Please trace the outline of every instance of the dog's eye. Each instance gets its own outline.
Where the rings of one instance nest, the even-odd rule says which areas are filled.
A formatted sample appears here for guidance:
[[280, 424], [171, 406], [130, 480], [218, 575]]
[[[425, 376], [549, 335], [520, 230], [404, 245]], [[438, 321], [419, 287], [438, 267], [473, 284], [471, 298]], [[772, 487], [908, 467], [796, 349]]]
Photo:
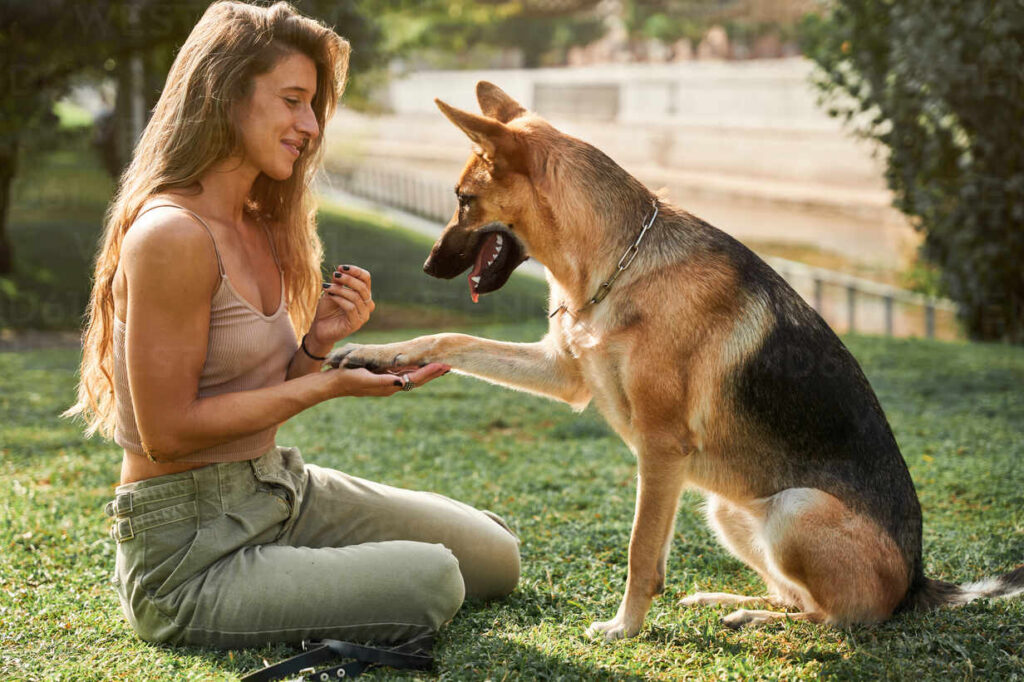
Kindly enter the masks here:
[[458, 194], [458, 208], [459, 214], [463, 216], [467, 214], [473, 202], [476, 198], [474, 195], [470, 195]]

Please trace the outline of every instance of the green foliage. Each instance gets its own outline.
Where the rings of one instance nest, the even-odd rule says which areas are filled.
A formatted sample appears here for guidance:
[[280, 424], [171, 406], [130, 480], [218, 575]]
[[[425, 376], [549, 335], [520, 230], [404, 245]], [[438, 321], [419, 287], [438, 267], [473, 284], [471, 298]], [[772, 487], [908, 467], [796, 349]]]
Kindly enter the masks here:
[[941, 267], [944, 290], [961, 305], [965, 326], [974, 338], [1024, 342], [1024, 158], [1024, 32], [1024, 7], [1018, 2], [923, 0], [839, 0], [826, 17], [808, 17], [804, 25], [805, 51], [821, 68], [818, 84], [830, 103], [831, 114], [843, 117], [857, 132], [880, 141], [888, 151], [887, 180], [898, 205], [925, 234], [923, 255]]
[[[48, 118], [56, 98], [66, 92], [73, 76], [84, 74], [95, 75], [106, 73], [132, 53], [158, 49], [182, 39], [208, 4], [202, 0], [188, 0], [151, 6], [127, 0], [99, 0], [85, 4], [68, 0], [7, 0], [0, 19], [0, 64], [5, 75], [5, 87], [0, 90], [0, 109], [3, 113], [2, 142], [8, 144], [24, 142], [42, 118]], [[142, 16], [135, 22], [128, 7], [133, 4], [141, 8]]]
[[[587, 641], [582, 633], [591, 620], [611, 616], [622, 594], [635, 487], [635, 460], [592, 409], [578, 415], [562, 405], [452, 374], [420, 390], [386, 399], [336, 399], [307, 411], [283, 425], [277, 441], [300, 447], [306, 460], [393, 485], [436, 491], [503, 514], [520, 536], [523, 572], [519, 588], [509, 598], [491, 603], [468, 602], [440, 635], [435, 675], [404, 675], [382, 668], [368, 679], [524, 680], [757, 679], [879, 680], [1018, 679], [1024, 678], [1024, 599], [985, 602], [923, 614], [905, 614], [881, 626], [840, 629], [797, 622], [773, 624], [763, 629], [733, 632], [717, 623], [727, 607], [687, 609], [678, 605], [680, 597], [697, 590], [758, 594], [763, 588], [756, 576], [719, 545], [705, 524], [695, 493], [683, 497], [669, 560], [665, 594], [657, 598], [639, 638], [613, 644]], [[102, 509], [117, 480], [120, 455], [110, 442], [82, 439], [75, 425], [56, 417], [72, 401], [78, 356], [73, 349], [0, 354], [0, 601], [0, 679], [229, 680], [294, 652], [283, 645], [238, 651], [152, 646], [137, 640], [124, 618], [109, 580], [115, 556]], [[1024, 555], [1024, 393], [1024, 349], [981, 344], [854, 338], [845, 339], [878, 393], [914, 478], [924, 510], [925, 573], [961, 583], [1014, 568]], [[475, 329], [484, 336], [533, 341], [544, 332], [543, 322], [529, 325]], [[360, 334], [366, 342], [408, 338], [418, 331]]]
[[106, 206], [113, 190], [113, 183], [89, 150], [90, 128], [78, 128], [59, 132], [59, 149], [38, 152], [28, 157], [12, 187], [13, 200], [10, 212], [10, 236], [18, 256], [11, 274], [0, 278], [0, 328], [35, 329], [78, 329], [88, 299], [91, 282], [91, 268]]
[[411, 55], [437, 66], [472, 68], [480, 66], [472, 61], [473, 50], [491, 51], [503, 48], [516, 48], [522, 51], [525, 67], [545, 66], [547, 60], [560, 62], [569, 46], [591, 43], [603, 34], [605, 28], [599, 18], [587, 14], [565, 13], [538, 13], [531, 10], [531, 3], [518, 0], [485, 3], [460, 0], [452, 2], [437, 0], [411, 3], [400, 0], [393, 0], [383, 4], [392, 40], [391, 49], [394, 55]]
[[321, 21], [332, 28], [351, 44], [349, 80], [343, 101], [347, 107], [366, 103], [369, 93], [376, 84], [375, 80], [380, 76], [375, 70], [381, 66], [386, 55], [383, 50], [383, 21], [371, 3], [330, 0], [302, 0], [293, 3], [299, 11]]
[[900, 276], [900, 286], [906, 289], [932, 297], [939, 297], [943, 295], [941, 283], [941, 270], [932, 264], [928, 262], [918, 258]]
[[655, 39], [667, 44], [686, 38], [697, 44], [715, 20], [721, 4], [718, 0], [628, 0], [625, 4], [625, 22], [627, 29], [632, 35]]
[[93, 118], [89, 111], [77, 105], [67, 101], [59, 101], [54, 105], [53, 110], [59, 121], [59, 126], [64, 129], [86, 128], [91, 126], [93, 122]]

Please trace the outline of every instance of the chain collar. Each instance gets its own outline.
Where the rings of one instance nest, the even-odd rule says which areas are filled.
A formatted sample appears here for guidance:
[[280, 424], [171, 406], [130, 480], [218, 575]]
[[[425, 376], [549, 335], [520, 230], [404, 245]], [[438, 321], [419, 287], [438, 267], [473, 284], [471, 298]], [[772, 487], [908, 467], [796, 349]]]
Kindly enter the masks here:
[[[645, 216], [641, 232], [637, 238], [620, 258], [615, 272], [599, 286], [597, 292], [579, 309], [574, 313], [569, 313], [577, 317], [588, 308], [600, 302], [606, 298], [612, 286], [622, 272], [629, 268], [639, 252], [639, 247], [646, 234], [653, 224], [659, 213], [658, 203], [656, 199], [652, 204], [654, 210], [650, 217]], [[569, 312], [568, 306], [564, 302], [549, 315], [550, 319], [562, 312]]]

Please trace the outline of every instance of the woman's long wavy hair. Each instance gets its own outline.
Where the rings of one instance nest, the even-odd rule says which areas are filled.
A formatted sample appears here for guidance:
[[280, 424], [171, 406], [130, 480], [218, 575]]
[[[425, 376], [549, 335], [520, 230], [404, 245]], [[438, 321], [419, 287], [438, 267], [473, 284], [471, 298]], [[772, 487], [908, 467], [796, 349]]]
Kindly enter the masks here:
[[[112, 436], [115, 418], [112, 345], [114, 315], [112, 289], [124, 236], [145, 203], [154, 195], [168, 190], [200, 191], [199, 180], [214, 164], [241, 152], [241, 137], [232, 124], [232, 107], [245, 101], [252, 92], [254, 76], [269, 72], [281, 58], [296, 53], [307, 55], [316, 65], [317, 89], [311, 105], [322, 133], [343, 92], [348, 69], [349, 45], [330, 28], [300, 14], [285, 1], [264, 7], [233, 1], [219, 1], [208, 8], [176, 55], [163, 91], [107, 211], [101, 247], [95, 262], [93, 287], [87, 311], [77, 401], [63, 416], [81, 416], [86, 423], [86, 435]], [[320, 263], [324, 252], [316, 228], [316, 212], [311, 183], [322, 166], [323, 134], [309, 141], [288, 179], [278, 182], [261, 173], [253, 185], [245, 209], [252, 218], [267, 223], [284, 272], [286, 301], [293, 327], [299, 335], [311, 322], [320, 292]]]

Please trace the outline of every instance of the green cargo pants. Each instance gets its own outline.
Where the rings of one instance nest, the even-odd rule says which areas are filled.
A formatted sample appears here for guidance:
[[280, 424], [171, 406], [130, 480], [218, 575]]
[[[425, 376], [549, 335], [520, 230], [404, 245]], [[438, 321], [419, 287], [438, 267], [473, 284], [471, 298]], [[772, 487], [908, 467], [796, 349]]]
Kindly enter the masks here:
[[499, 517], [433, 493], [403, 490], [357, 478], [334, 470], [304, 464], [297, 448], [277, 447], [254, 460], [218, 464], [119, 486], [105, 511], [115, 519], [110, 533], [118, 543], [113, 581], [126, 616], [138, 635], [148, 641], [227, 647], [241, 647], [324, 638], [388, 642], [431, 633], [454, 616], [466, 596], [492, 598], [509, 594], [517, 584], [519, 573], [518, 539]]

